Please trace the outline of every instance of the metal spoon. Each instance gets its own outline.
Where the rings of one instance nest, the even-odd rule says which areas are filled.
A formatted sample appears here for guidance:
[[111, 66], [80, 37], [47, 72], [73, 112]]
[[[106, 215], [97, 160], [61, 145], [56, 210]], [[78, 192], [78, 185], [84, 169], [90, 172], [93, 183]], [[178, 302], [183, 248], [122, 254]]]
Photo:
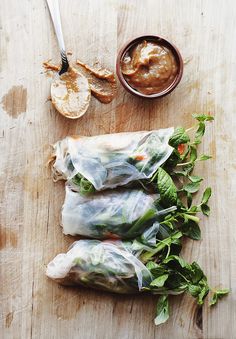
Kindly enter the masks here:
[[86, 77], [70, 66], [67, 58], [63, 36], [62, 32], [61, 21], [59, 6], [58, 0], [47, 0], [48, 7], [50, 12], [55, 31], [57, 38], [61, 56], [62, 66], [59, 72], [59, 77], [55, 78], [51, 86], [51, 92], [52, 102], [58, 111], [63, 115], [71, 119], [75, 119], [83, 115], [86, 111], [89, 105], [91, 94], [90, 86]]

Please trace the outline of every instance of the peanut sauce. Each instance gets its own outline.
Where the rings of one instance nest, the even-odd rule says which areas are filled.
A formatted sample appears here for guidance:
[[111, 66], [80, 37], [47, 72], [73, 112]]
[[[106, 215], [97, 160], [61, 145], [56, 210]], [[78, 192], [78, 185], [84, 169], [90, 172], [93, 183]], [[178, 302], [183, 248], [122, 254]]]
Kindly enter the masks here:
[[52, 103], [61, 114], [67, 117], [73, 118], [77, 118], [84, 114], [89, 106], [91, 94], [90, 87], [87, 79], [81, 74], [71, 67], [64, 73], [60, 76], [54, 80], [51, 86], [51, 91]]
[[[75, 67], [74, 66], [79, 73], [87, 78], [91, 90], [91, 94], [95, 97], [101, 102], [106, 104], [111, 102], [114, 98], [116, 94], [117, 86], [115, 76], [113, 72], [101, 66], [97, 61], [93, 66], [89, 66], [77, 59]], [[43, 63], [44, 68], [48, 71], [59, 71], [61, 67], [60, 65], [54, 65], [48, 61]], [[62, 75], [62, 79], [66, 80], [66, 86], [68, 90], [73, 84], [73, 80], [70, 84], [70, 80], [68, 83], [68, 75]], [[77, 90], [75, 84], [74, 90]], [[67, 94], [64, 99], [68, 98]], [[71, 73], [72, 77], [73, 79], [73, 74]]]
[[144, 94], [149, 95], [161, 92], [168, 88], [172, 84], [176, 77], [178, 69], [176, 60], [171, 50], [165, 46], [152, 41], [148, 41], [144, 40], [126, 52], [126, 53], [121, 61], [121, 70], [127, 83], [137, 91]]
[[91, 90], [92, 95], [97, 98], [100, 102], [105, 103], [110, 103], [113, 99], [115, 96], [117, 87], [114, 73], [107, 69], [101, 66], [98, 62], [93, 65], [93, 67], [91, 67], [84, 63], [79, 60], [76, 61], [76, 62], [79, 68], [79, 71], [85, 76], [86, 76], [89, 82]]

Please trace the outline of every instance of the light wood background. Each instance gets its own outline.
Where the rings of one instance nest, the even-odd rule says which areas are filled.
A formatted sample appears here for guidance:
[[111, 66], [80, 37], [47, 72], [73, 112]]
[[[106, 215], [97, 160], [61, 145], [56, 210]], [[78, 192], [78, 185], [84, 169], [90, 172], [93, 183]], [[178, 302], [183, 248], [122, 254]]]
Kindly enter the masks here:
[[[205, 0], [131, 0], [124, 1], [106, 0], [86, 1], [60, 0], [63, 27], [67, 49], [73, 51], [72, 60], [77, 57], [88, 63], [93, 63], [96, 58], [106, 66], [114, 70], [117, 51], [127, 40], [138, 35], [148, 33], [159, 34], [169, 39], [179, 47], [186, 63], [183, 78], [177, 89], [170, 96], [154, 101], [144, 101], [129, 95], [119, 84], [117, 97], [111, 104], [103, 105], [93, 98], [87, 114], [77, 121], [66, 120], [55, 111], [48, 100], [51, 80], [45, 76], [41, 63], [50, 58], [56, 62], [60, 60], [57, 45], [46, 3], [42, 0], [2, 0], [0, 6], [0, 85], [1, 117], [0, 126], [1, 216], [0, 255], [1, 261], [0, 282], [1, 304], [0, 308], [1, 338], [17, 339], [40, 338], [112, 339], [193, 338], [236, 339], [236, 256], [235, 225], [236, 181], [235, 177], [236, 141], [236, 43], [236, 8], [235, 1]], [[232, 289], [232, 293], [210, 311], [207, 305], [199, 309], [192, 298], [188, 296], [172, 297], [171, 302], [171, 317], [168, 323], [158, 328], [153, 325], [157, 297], [150, 296], [119, 296], [87, 290], [63, 288], [44, 277], [45, 265], [58, 253], [65, 250], [74, 239], [63, 236], [59, 224], [59, 215], [64, 196], [63, 183], [53, 183], [45, 165], [49, 152], [49, 145], [69, 134], [91, 135], [122, 131], [132, 131], [179, 125], [192, 126], [191, 114], [195, 112], [202, 113], [210, 111], [215, 115], [215, 122], [209, 125], [202, 149], [206, 153], [211, 153], [215, 159], [198, 165], [198, 172], [205, 177], [205, 185], [211, 185], [214, 193], [211, 201], [212, 215], [208, 218], [202, 218], [202, 242], [187, 241], [184, 252], [186, 259], [198, 261], [205, 270], [213, 287], [221, 284]]]

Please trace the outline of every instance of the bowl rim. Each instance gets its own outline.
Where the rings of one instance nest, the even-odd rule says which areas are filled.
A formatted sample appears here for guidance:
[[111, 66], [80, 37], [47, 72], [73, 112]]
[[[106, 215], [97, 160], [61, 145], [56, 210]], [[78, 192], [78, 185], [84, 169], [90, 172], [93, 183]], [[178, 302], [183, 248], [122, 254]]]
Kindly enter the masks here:
[[[128, 92], [139, 97], [151, 99], [158, 98], [162, 97], [172, 92], [177, 86], [182, 78], [184, 65], [183, 60], [178, 48], [171, 42], [165, 38], [161, 36], [152, 34], [146, 34], [134, 38], [125, 43], [119, 51], [117, 56], [116, 63], [116, 72], [119, 80], [122, 85]], [[125, 79], [121, 70], [120, 63], [121, 65], [121, 60], [126, 52], [132, 47], [137, 44], [141, 40], [156, 41], [161, 42], [161, 44], [166, 46], [170, 48], [174, 55], [178, 65], [178, 72], [173, 82], [164, 90], [160, 92], [148, 95], [139, 92], [132, 87], [128, 83]]]

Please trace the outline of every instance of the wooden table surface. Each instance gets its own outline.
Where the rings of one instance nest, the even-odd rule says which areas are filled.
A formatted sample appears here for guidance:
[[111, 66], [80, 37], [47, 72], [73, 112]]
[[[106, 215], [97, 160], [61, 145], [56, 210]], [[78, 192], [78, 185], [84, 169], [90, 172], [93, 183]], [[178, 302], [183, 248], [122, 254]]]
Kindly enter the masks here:
[[[1, 296], [0, 319], [1, 324], [0, 337], [16, 339], [41, 338], [111, 339], [192, 338], [236, 338], [236, 260], [235, 223], [236, 181], [235, 177], [236, 141], [235, 135], [236, 125], [236, 43], [236, 8], [235, 1], [159, 0], [133, 0], [129, 1], [101, 0], [80, 1], [72, 0], [60, 1], [63, 27], [67, 49], [73, 51], [72, 61], [78, 58], [91, 64], [97, 59], [104, 65], [114, 70], [117, 51], [130, 38], [147, 33], [161, 34], [179, 46], [185, 62], [184, 76], [179, 86], [171, 95], [157, 101], [144, 101], [129, 95], [119, 84], [117, 98], [110, 104], [102, 104], [93, 98], [87, 114], [77, 121], [70, 121], [58, 114], [52, 107], [49, 98], [51, 79], [46, 77], [41, 63], [50, 58], [56, 62], [60, 61], [57, 43], [45, 1], [33, 0], [2, 0], [0, 6], [0, 44], [1, 48], [0, 65], [1, 111], [0, 136], [1, 210], [0, 258], [1, 262], [0, 289]], [[157, 297], [149, 296], [120, 296], [87, 290], [64, 288], [45, 278], [45, 265], [58, 253], [65, 250], [74, 238], [64, 236], [59, 225], [59, 215], [64, 196], [63, 183], [53, 183], [45, 165], [49, 152], [49, 145], [69, 134], [94, 135], [122, 131], [146, 130], [179, 125], [192, 126], [191, 113], [203, 113], [211, 111], [215, 117], [215, 122], [209, 125], [201, 150], [213, 154], [213, 160], [198, 165], [198, 172], [205, 177], [205, 185], [211, 185], [214, 193], [211, 201], [212, 215], [208, 218], [202, 218], [202, 241], [187, 241], [184, 253], [185, 259], [198, 261], [206, 272], [212, 286], [219, 285], [232, 288], [232, 293], [210, 311], [207, 304], [202, 308], [197, 307], [193, 299], [186, 295], [171, 298], [171, 319], [164, 325], [157, 327], [153, 324]]]

